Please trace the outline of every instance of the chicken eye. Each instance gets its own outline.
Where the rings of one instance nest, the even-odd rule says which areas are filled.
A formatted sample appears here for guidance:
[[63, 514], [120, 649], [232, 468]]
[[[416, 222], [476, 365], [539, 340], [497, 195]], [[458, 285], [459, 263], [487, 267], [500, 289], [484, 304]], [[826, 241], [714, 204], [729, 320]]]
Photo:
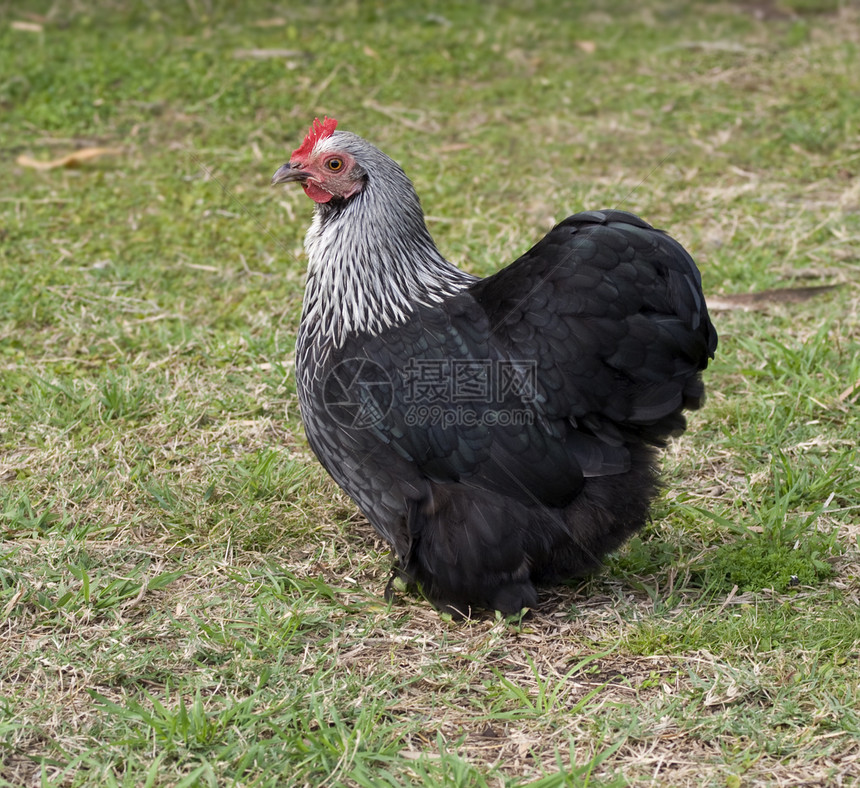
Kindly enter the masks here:
[[330, 171], [336, 172], [342, 169], [343, 165], [343, 160], [339, 158], [334, 158], [327, 160], [326, 165]]

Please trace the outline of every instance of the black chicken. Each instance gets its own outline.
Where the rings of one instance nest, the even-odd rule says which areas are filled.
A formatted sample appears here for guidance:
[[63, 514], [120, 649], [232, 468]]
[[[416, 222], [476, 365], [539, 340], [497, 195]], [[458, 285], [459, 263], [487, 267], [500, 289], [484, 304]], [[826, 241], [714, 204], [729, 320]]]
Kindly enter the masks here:
[[471, 276], [444, 260], [430, 236], [413, 185], [395, 162], [359, 136], [335, 130], [336, 120], [315, 121], [301, 146], [273, 176], [273, 184], [298, 181], [317, 206], [306, 239], [308, 274], [296, 354], [298, 393], [308, 441], [319, 460], [397, 553], [399, 578], [420, 588], [440, 608], [466, 614], [475, 606], [513, 613], [537, 603], [536, 587], [567, 580], [598, 567], [601, 558], [644, 524], [657, 487], [656, 448], [685, 429], [684, 408], [698, 409], [705, 398], [701, 374], [718, 345], [693, 259], [675, 240], [630, 213], [614, 210], [583, 212], [565, 219], [513, 264], [484, 280]]

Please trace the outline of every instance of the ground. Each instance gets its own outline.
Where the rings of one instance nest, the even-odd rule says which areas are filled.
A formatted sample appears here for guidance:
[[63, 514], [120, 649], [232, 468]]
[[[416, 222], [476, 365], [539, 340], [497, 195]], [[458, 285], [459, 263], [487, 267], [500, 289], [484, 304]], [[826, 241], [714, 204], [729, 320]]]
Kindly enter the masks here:
[[[854, 3], [647, 3], [501, 2], [281, 3], [54, 2], [0, 5], [0, 786], [401, 786], [834, 786], [860, 782], [859, 468], [860, 12]], [[664, 487], [649, 526], [590, 579], [544, 592], [539, 608], [524, 619], [448, 620], [418, 597], [381, 598], [392, 565], [389, 550], [310, 456], [298, 415], [292, 365], [305, 262], [301, 244], [312, 206], [300, 191], [267, 186], [315, 116], [329, 114], [400, 161], [417, 186], [436, 240], [449, 259], [482, 276], [515, 258], [554, 223], [573, 211], [609, 207], [632, 210], [681, 239], [698, 261], [721, 341], [707, 376], [708, 403], [663, 455]]]

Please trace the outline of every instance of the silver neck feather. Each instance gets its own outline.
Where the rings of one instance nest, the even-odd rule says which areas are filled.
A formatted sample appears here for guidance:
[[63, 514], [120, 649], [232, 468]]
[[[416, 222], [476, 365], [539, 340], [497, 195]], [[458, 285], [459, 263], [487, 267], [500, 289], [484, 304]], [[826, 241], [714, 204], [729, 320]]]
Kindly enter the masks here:
[[377, 334], [383, 330], [406, 321], [416, 306], [437, 304], [474, 282], [476, 278], [458, 269], [443, 258], [427, 230], [418, 198], [411, 183], [397, 164], [380, 151], [356, 137], [365, 166], [370, 175], [363, 189], [350, 199], [318, 205], [304, 241], [309, 263], [299, 344], [341, 346], [353, 332]]

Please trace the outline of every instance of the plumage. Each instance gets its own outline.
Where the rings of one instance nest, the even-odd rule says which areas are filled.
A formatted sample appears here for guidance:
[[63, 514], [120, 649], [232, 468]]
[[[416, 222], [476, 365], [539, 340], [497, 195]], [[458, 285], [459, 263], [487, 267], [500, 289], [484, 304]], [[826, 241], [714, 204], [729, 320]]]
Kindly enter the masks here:
[[705, 398], [701, 375], [717, 346], [694, 261], [678, 242], [632, 214], [617, 210], [585, 211], [565, 219], [514, 263], [482, 280], [447, 263], [431, 239], [413, 185], [395, 162], [357, 135], [335, 130], [335, 120], [314, 123], [304, 142], [273, 178], [273, 183], [298, 181], [317, 205], [306, 239], [308, 274], [296, 355], [299, 400], [308, 440], [318, 459], [396, 552], [399, 578], [420, 587], [438, 607], [466, 614], [478, 606], [513, 613], [537, 603], [537, 587], [565, 580], [595, 569], [603, 556], [644, 524], [657, 487], [656, 450], [686, 427], [683, 410], [699, 408]]

